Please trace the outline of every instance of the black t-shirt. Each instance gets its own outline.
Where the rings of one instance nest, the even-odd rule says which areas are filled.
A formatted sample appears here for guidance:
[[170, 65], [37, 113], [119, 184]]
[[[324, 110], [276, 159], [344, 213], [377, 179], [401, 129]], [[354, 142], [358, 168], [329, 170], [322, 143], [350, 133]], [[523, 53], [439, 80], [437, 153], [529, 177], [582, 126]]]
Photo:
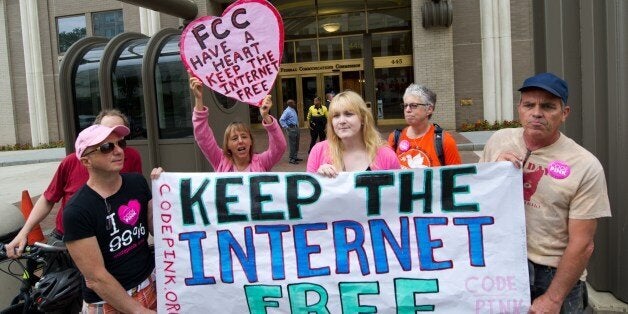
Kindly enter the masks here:
[[[149, 276], [153, 269], [155, 263], [147, 242], [149, 233], [147, 211], [148, 202], [152, 199], [151, 191], [144, 177], [136, 173], [121, 174], [122, 184], [120, 189], [113, 195], [105, 199], [89, 187], [85, 185], [79, 189], [65, 207], [63, 217], [63, 221], [65, 232], [63, 241], [70, 241], [83, 239], [95, 236], [104, 260], [105, 267], [112, 276], [127, 290], [138, 285]], [[83, 295], [86, 302], [91, 303], [103, 301], [94, 291], [85, 287], [84, 283]]]

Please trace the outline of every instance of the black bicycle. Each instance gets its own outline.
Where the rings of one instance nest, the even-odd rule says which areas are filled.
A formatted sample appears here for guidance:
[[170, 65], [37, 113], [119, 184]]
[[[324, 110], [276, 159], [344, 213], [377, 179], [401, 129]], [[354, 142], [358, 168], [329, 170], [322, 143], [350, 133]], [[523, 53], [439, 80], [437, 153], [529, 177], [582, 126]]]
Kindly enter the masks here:
[[65, 247], [55, 246], [37, 242], [32, 246], [27, 246], [21, 258], [15, 260], [7, 258], [4, 244], [0, 242], [0, 264], [8, 263], [6, 269], [0, 269], [3, 272], [15, 278], [22, 283], [20, 289], [8, 307], [0, 311], [0, 314], [21, 313], [77, 313], [81, 311], [82, 303], [81, 287], [82, 279], [80, 273], [73, 263]]

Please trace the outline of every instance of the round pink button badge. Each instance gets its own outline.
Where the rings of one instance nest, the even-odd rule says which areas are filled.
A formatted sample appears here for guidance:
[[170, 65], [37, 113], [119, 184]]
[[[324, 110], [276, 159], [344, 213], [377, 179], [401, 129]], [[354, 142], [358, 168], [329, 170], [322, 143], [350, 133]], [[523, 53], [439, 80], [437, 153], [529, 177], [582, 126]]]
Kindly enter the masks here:
[[566, 163], [562, 161], [556, 160], [557, 161], [552, 161], [548, 166], [548, 172], [550, 176], [556, 179], [563, 179], [567, 178], [570, 174], [570, 168]]
[[410, 144], [409, 141], [405, 140], [402, 140], [399, 144], [398, 146], [400, 151], [404, 152], [408, 150], [410, 148]]

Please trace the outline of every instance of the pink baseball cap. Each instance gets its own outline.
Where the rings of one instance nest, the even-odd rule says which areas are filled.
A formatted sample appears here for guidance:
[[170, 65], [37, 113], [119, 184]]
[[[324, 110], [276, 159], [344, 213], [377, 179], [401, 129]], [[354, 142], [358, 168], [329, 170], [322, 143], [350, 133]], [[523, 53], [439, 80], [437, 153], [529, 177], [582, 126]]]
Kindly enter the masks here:
[[89, 127], [80, 132], [75, 143], [75, 153], [78, 159], [80, 159], [88, 147], [93, 146], [99, 144], [105, 140], [112, 132], [119, 136], [123, 137], [129, 134], [130, 130], [126, 126], [120, 125], [116, 126], [112, 128], [102, 125], [96, 124]]

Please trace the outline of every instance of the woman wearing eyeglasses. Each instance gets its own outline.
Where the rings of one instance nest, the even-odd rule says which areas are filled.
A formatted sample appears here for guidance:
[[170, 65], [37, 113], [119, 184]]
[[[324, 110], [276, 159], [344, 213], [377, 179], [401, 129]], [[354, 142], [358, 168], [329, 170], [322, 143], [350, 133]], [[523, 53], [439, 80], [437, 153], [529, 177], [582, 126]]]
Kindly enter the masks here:
[[254, 144], [254, 139], [248, 126], [240, 122], [233, 122], [225, 129], [224, 138], [222, 147], [218, 146], [213, 132], [207, 122], [208, 116], [208, 108], [204, 106], [202, 96], [203, 84], [197, 77], [190, 77], [189, 84], [195, 98], [195, 105], [193, 111], [194, 136], [201, 150], [216, 172], [263, 172], [270, 171], [281, 159], [286, 149], [286, 141], [282, 131], [276, 119], [269, 114], [272, 103], [270, 95], [266, 96], [259, 109], [262, 120], [262, 125], [266, 128], [269, 138], [269, 149], [259, 154], [253, 152]]
[[328, 135], [327, 140], [317, 143], [310, 152], [307, 163], [307, 171], [320, 174], [329, 177], [335, 177], [341, 172], [399, 169], [399, 163], [395, 154], [382, 140], [380, 134], [376, 128], [372, 114], [361, 97], [357, 93], [350, 91], [345, 91], [334, 96], [330, 104], [327, 127]]
[[[78, 189], [87, 182], [89, 175], [87, 170], [73, 152], [62, 160], [55, 173], [49, 185], [42, 195], [35, 204], [28, 218], [23, 227], [13, 241], [6, 246], [9, 257], [16, 258], [20, 256], [27, 242], [27, 236], [30, 231], [48, 216], [57, 202], [62, 201], [56, 217], [56, 227], [48, 236], [48, 244], [62, 244], [61, 240], [64, 233], [63, 222], [63, 210], [68, 202]], [[124, 160], [121, 173], [142, 173], [142, 168], [141, 157], [138, 151], [130, 147], [126, 147], [126, 142], [118, 143], [124, 150]], [[94, 124], [100, 124], [109, 127], [114, 127], [120, 125], [129, 126], [128, 118], [117, 109], [102, 110], [94, 119]], [[114, 150], [108, 146], [100, 149], [103, 153], [109, 153]]]
[[401, 131], [397, 131], [390, 134], [388, 138], [389, 146], [395, 150], [402, 168], [418, 168], [460, 164], [461, 160], [455, 140], [449, 133], [442, 131], [439, 126], [431, 123], [430, 120], [435, 109], [436, 99], [436, 94], [424, 86], [416, 84], [410, 84], [407, 88], [404, 94], [401, 106], [406, 122], [409, 125]]

